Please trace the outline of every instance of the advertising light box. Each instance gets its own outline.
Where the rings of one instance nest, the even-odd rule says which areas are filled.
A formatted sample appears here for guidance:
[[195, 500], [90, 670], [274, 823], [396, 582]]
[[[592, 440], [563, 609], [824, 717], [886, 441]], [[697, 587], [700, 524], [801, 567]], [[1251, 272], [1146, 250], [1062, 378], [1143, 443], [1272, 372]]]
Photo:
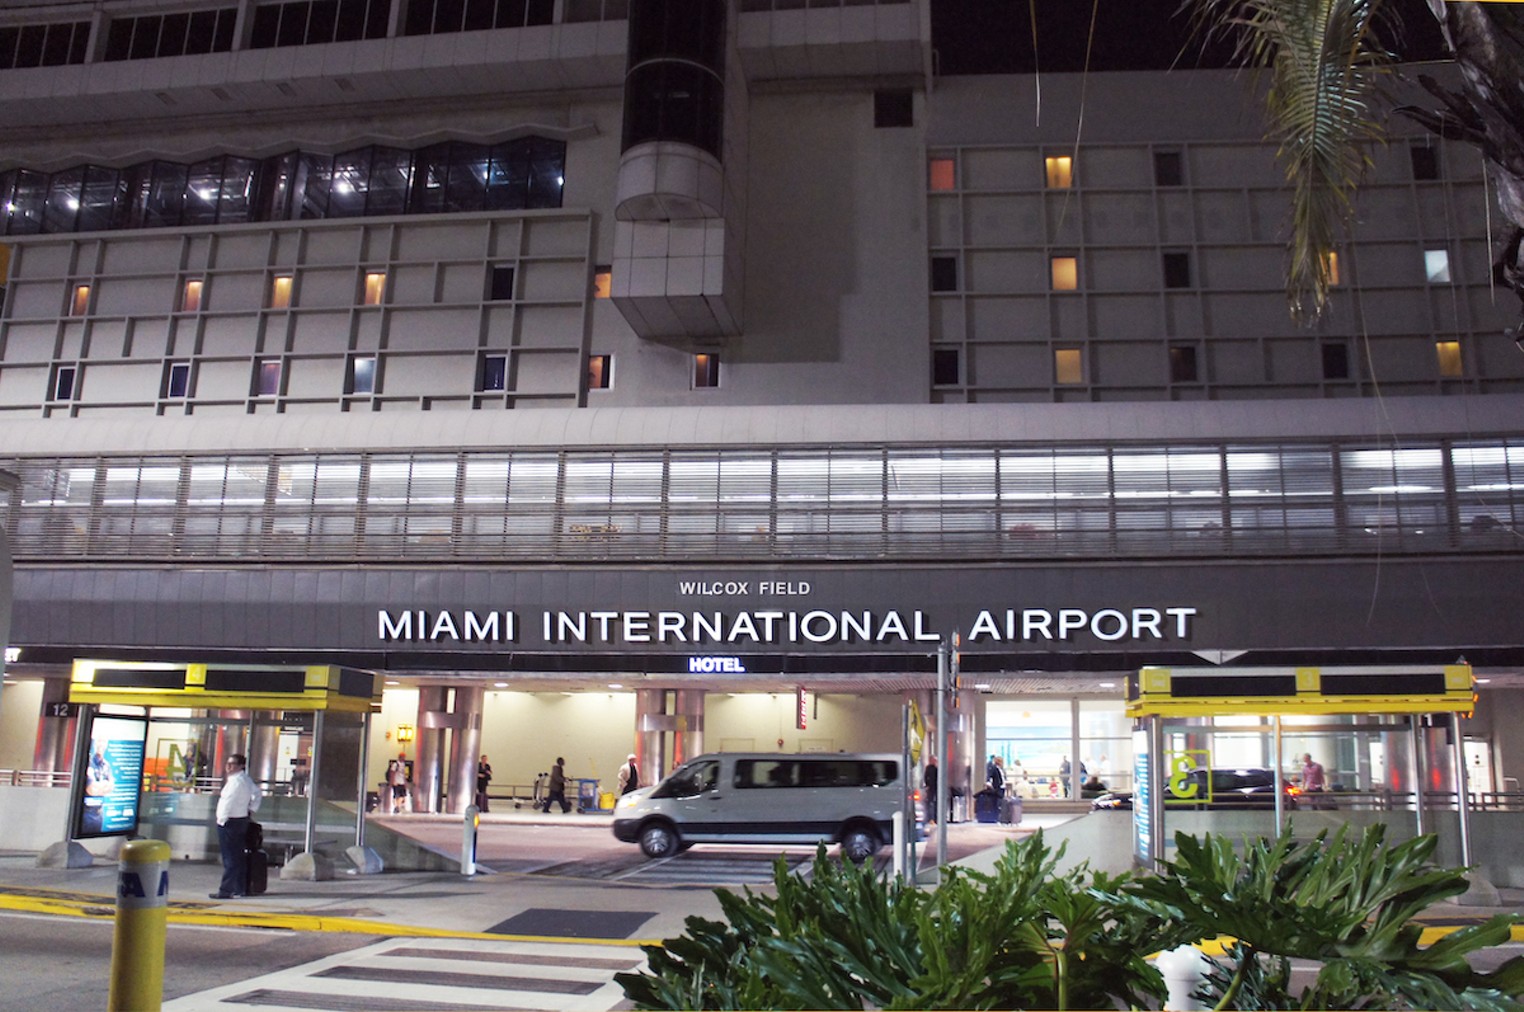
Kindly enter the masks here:
[[89, 747], [75, 814], [74, 837], [79, 839], [131, 834], [137, 830], [148, 725], [147, 717], [97, 716], [90, 722]]

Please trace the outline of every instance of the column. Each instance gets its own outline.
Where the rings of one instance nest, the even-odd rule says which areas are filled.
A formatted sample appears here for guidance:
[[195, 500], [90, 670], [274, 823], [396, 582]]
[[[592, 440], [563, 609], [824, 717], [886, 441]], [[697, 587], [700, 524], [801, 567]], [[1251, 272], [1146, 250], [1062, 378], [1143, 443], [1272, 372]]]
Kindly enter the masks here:
[[447, 812], [462, 813], [474, 803], [477, 766], [481, 750], [481, 729], [485, 690], [479, 686], [454, 688], [453, 713], [454, 736], [452, 742]]
[[679, 690], [674, 693], [674, 709], [677, 720], [674, 753], [674, 763], [683, 763], [704, 752], [703, 722], [705, 693], [701, 690]]
[[669, 720], [665, 715], [665, 690], [653, 689], [644, 689], [636, 691], [636, 753], [643, 780], [653, 785], [670, 772], [669, 756], [667, 751], [665, 732], [670, 729]]
[[412, 811], [429, 813], [438, 812], [443, 789], [445, 732], [450, 723], [446, 699], [447, 687], [420, 687], [414, 759]]
[[69, 683], [67, 679], [48, 678], [44, 683], [37, 738], [34, 750], [33, 769], [46, 772], [65, 771], [69, 769], [73, 737], [77, 733], [78, 719], [73, 717], [67, 718], [50, 716], [52, 704], [67, 703]]

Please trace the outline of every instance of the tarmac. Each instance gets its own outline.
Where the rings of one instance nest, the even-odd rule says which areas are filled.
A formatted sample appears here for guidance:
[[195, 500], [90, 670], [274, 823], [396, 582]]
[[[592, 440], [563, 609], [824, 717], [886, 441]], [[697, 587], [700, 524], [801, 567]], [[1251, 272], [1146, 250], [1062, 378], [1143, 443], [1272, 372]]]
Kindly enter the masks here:
[[[453, 872], [389, 872], [367, 875], [337, 871], [334, 879], [319, 882], [280, 879], [273, 867], [268, 893], [226, 902], [207, 897], [217, 889], [221, 871], [218, 863], [174, 861], [169, 870], [168, 912], [170, 923], [274, 928], [295, 931], [346, 932], [370, 936], [474, 938], [500, 940], [520, 937], [489, 930], [503, 921], [511, 906], [543, 904], [550, 897], [616, 910], [624, 902], [647, 910], [654, 905], [652, 889], [613, 890], [602, 880], [538, 875], [484, 873], [468, 876]], [[119, 869], [116, 861], [97, 857], [92, 867], [70, 869], [37, 867], [37, 852], [0, 851], [0, 909], [69, 917], [114, 918]], [[959, 839], [960, 864], [987, 868], [1006, 840], [1042, 826], [1073, 841], [1089, 835], [1078, 831], [1084, 822], [1070, 814], [1029, 816], [1019, 829], [964, 822], [949, 827], [949, 837]], [[682, 933], [684, 917], [696, 912], [714, 917], [713, 887], [689, 886], [679, 902], [660, 904], [669, 908], [642, 926], [640, 939], [534, 935], [525, 939], [646, 945]], [[1477, 923], [1501, 912], [1519, 915], [1512, 940], [1524, 943], [1524, 889], [1497, 889], [1500, 906], [1479, 907], [1447, 902], [1430, 908], [1424, 916], [1426, 943], [1459, 926]], [[410, 815], [384, 818], [383, 823], [447, 854], [449, 845], [459, 846], [461, 822], [459, 816]], [[563, 815], [521, 810], [483, 815], [483, 839], [489, 839], [493, 825], [608, 826], [613, 818], [605, 813]], [[493, 863], [491, 846], [478, 849], [478, 860]], [[526, 898], [509, 900], [520, 891]]]

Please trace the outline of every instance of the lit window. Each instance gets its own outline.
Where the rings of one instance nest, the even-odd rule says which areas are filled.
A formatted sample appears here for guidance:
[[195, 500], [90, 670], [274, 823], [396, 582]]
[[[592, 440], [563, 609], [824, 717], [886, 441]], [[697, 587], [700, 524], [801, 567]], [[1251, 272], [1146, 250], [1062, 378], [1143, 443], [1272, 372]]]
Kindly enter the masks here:
[[1162, 257], [1164, 287], [1172, 289], [1190, 288], [1191, 284], [1191, 275], [1189, 254], [1184, 252], [1165, 252]]
[[1046, 185], [1048, 189], [1069, 189], [1072, 185], [1072, 156], [1050, 156], [1045, 159], [1046, 177]]
[[1450, 267], [1447, 250], [1441, 249], [1425, 251], [1424, 255], [1426, 276], [1428, 283], [1446, 283], [1451, 281]]
[[510, 265], [494, 265], [491, 270], [489, 300], [494, 301], [511, 301], [514, 295], [515, 268]]
[[291, 305], [291, 301], [293, 286], [293, 277], [289, 275], [273, 277], [270, 299], [270, 308], [280, 309], [287, 308]]
[[1076, 290], [1078, 286], [1078, 279], [1077, 258], [1069, 256], [1051, 257], [1051, 285], [1053, 290], [1062, 291], [1069, 291]]
[[275, 396], [279, 394], [282, 380], [282, 365], [279, 359], [263, 359], [256, 362], [255, 383], [255, 391], [257, 396]]
[[1078, 384], [1083, 383], [1083, 364], [1080, 350], [1073, 348], [1056, 349], [1054, 354], [1055, 368], [1055, 379], [1058, 384]]
[[612, 358], [608, 355], [595, 355], [588, 358], [588, 389], [609, 389], [612, 384]]
[[381, 305], [385, 291], [386, 274], [382, 272], [368, 272], [365, 277], [364, 305]]
[[1160, 187], [1175, 187], [1183, 184], [1183, 161], [1182, 154], [1177, 151], [1160, 151], [1154, 153], [1154, 162], [1155, 184]]
[[1325, 251], [1321, 255], [1329, 286], [1338, 286], [1341, 282], [1339, 257], [1336, 251]]
[[598, 299], [606, 299], [611, 297], [611, 291], [612, 271], [610, 266], [602, 265], [595, 268], [593, 288], [593, 298]]
[[84, 316], [88, 310], [91, 289], [89, 285], [79, 285], [75, 287], [71, 302], [70, 315], [77, 316]]
[[950, 158], [932, 158], [929, 163], [930, 189], [934, 191], [950, 191], [955, 189], [955, 160]]
[[1169, 346], [1169, 358], [1170, 378], [1172, 383], [1193, 383], [1199, 380], [1197, 349], [1194, 345], [1177, 344]]
[[507, 355], [502, 353], [489, 353], [482, 356], [480, 369], [478, 389], [484, 392], [502, 391], [506, 389]]
[[961, 375], [959, 350], [954, 348], [939, 348], [933, 350], [933, 357], [932, 366], [933, 376], [932, 381], [934, 386], [955, 386], [959, 384]]
[[375, 356], [355, 356], [351, 361], [349, 381], [347, 393], [357, 395], [372, 394], [375, 389], [377, 366], [377, 360]]
[[1348, 346], [1341, 342], [1326, 342], [1321, 345], [1322, 369], [1324, 379], [1348, 379], [1350, 375], [1350, 368]]
[[694, 355], [694, 363], [693, 384], [694, 388], [714, 388], [719, 386], [719, 358], [717, 354], [702, 353]]
[[188, 396], [190, 367], [189, 362], [174, 362], [169, 364], [166, 373], [165, 396], [170, 399], [182, 399]]
[[950, 256], [936, 256], [931, 259], [931, 291], [936, 292], [951, 292], [958, 290], [958, 281], [957, 258]]
[[187, 280], [182, 295], [181, 310], [185, 312], [197, 312], [201, 307], [201, 302], [203, 287], [203, 280]]
[[1456, 341], [1439, 341], [1435, 344], [1439, 373], [1443, 377], [1461, 377], [1463, 373], [1463, 368], [1460, 343]]
[[77, 366], [59, 366], [55, 368], [53, 382], [51, 388], [52, 399], [58, 401], [67, 401], [74, 398], [76, 391]]

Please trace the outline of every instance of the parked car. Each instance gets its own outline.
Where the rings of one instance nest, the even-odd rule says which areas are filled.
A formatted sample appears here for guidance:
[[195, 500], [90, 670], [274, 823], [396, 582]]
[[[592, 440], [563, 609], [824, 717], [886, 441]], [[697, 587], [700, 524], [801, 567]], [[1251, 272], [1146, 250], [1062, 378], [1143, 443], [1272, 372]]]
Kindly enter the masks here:
[[[1193, 769], [1187, 773], [1182, 792], [1176, 793], [1165, 787], [1164, 798], [1170, 808], [1218, 809], [1263, 809], [1273, 807], [1275, 802], [1274, 770], [1265, 768], [1223, 767]], [[1133, 792], [1110, 791], [1092, 800], [1092, 810], [1131, 810], [1133, 806]], [[1300, 789], [1288, 782], [1283, 782], [1285, 808], [1296, 808]]]

